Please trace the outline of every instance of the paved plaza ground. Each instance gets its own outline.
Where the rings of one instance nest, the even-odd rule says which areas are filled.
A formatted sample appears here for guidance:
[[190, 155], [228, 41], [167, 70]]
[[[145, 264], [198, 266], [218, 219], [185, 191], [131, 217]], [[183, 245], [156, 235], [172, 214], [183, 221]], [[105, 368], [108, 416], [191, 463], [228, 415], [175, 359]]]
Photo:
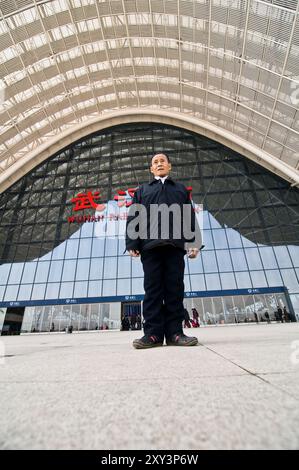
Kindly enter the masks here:
[[166, 449], [170, 450], [219, 449], [299, 449], [299, 323], [276, 324], [228, 325], [185, 330], [187, 334], [197, 335], [200, 346], [185, 348], [165, 346], [147, 350], [135, 350], [131, 344], [133, 339], [140, 336], [140, 332], [101, 331], [67, 334], [63, 333], [35, 334], [0, 338], [0, 390], [1, 396], [0, 449]]

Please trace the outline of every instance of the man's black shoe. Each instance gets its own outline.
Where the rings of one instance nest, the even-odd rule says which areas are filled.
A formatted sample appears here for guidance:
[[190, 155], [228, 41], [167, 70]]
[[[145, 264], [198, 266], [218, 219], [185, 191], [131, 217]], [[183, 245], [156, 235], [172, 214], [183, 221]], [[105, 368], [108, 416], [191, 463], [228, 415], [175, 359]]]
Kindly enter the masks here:
[[143, 349], [161, 346], [163, 345], [163, 340], [162, 340], [158, 337], [154, 335], [146, 335], [142, 337], [143, 338], [133, 340], [133, 344], [134, 348], [139, 349]]
[[198, 339], [195, 337], [189, 337], [182, 333], [178, 333], [171, 336], [170, 338], [166, 339], [166, 342], [168, 346], [194, 346], [198, 344]]

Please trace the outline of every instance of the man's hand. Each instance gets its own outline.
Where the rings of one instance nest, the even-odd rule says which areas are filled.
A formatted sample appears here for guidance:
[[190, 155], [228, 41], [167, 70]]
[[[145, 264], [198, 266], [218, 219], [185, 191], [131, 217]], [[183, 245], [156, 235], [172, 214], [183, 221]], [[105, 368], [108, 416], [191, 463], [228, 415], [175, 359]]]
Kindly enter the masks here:
[[138, 257], [140, 256], [140, 252], [137, 250], [129, 250], [129, 252], [130, 256], [134, 257]]
[[187, 254], [188, 258], [196, 258], [199, 252], [199, 249], [197, 248], [190, 248], [187, 250]]

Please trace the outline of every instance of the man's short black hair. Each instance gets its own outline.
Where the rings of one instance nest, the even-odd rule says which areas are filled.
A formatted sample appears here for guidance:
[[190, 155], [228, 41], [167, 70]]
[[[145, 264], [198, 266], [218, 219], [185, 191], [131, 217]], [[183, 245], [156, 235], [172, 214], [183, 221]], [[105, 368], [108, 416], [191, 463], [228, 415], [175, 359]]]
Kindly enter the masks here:
[[171, 163], [170, 160], [169, 156], [165, 153], [163, 152], [157, 152], [159, 153], [155, 153], [155, 154], [151, 159], [151, 163], [153, 159], [153, 158], [157, 156], [158, 155], [164, 155], [167, 159], [168, 163]]

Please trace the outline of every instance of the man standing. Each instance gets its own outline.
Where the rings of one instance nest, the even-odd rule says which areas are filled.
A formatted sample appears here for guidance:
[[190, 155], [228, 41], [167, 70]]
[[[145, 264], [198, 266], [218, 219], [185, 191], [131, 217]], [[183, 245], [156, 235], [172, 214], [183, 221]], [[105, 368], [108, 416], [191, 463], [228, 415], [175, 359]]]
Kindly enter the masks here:
[[[184, 185], [173, 180], [169, 177], [171, 162], [166, 154], [157, 154], [152, 159], [150, 170], [155, 178], [148, 184], [143, 184], [136, 190], [128, 218], [126, 234], [126, 249], [132, 257], [141, 256], [144, 273], [144, 285], [145, 295], [143, 304], [144, 334], [142, 338], [134, 340], [133, 347], [140, 349], [162, 346], [165, 337], [167, 345], [180, 346], [193, 346], [199, 343], [197, 338], [184, 335], [182, 328], [182, 322], [184, 318], [184, 270], [185, 266], [184, 257], [188, 243], [187, 254], [189, 258], [195, 258], [201, 248], [201, 237], [196, 237], [195, 233], [200, 234], [195, 215], [188, 192]], [[163, 225], [166, 219], [168, 231], [163, 233]], [[140, 209], [136, 218], [136, 206]], [[157, 217], [152, 217], [155, 208]], [[134, 225], [138, 218], [139, 223]], [[187, 230], [189, 235], [185, 236]]]

